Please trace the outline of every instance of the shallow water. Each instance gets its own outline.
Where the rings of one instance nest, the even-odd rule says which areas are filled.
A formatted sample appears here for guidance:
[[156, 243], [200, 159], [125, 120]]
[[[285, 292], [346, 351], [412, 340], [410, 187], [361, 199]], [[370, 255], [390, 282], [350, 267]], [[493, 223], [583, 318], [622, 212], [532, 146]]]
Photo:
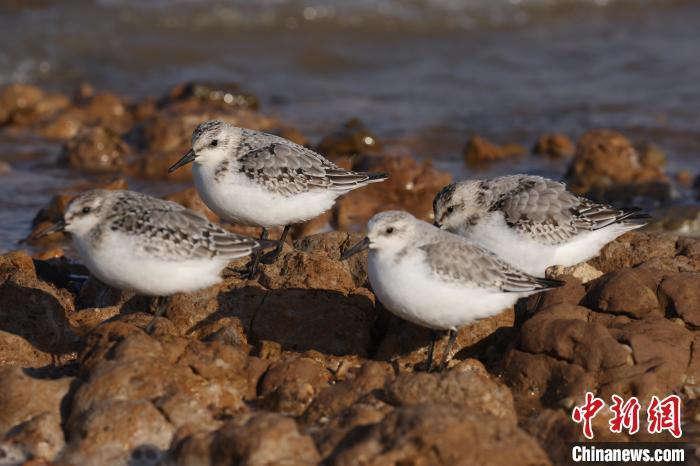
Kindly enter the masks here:
[[[651, 141], [661, 146], [669, 156], [669, 173], [684, 168], [700, 172], [700, 63], [697, 46], [700, 42], [700, 3], [695, 1], [455, 0], [375, 1], [242, 0], [229, 2], [181, 0], [175, 2], [126, 0], [56, 2], [34, 0], [27, 2], [3, 2], [0, 13], [0, 82], [27, 81], [68, 92], [83, 81], [133, 97], [163, 93], [168, 86], [190, 79], [236, 81], [260, 96], [264, 112], [276, 114], [314, 139], [350, 117], [359, 116], [380, 138], [411, 146], [418, 156], [435, 158], [439, 166], [450, 170], [459, 178], [476, 175], [461, 163], [460, 151], [469, 133], [478, 133], [502, 142], [517, 142], [528, 146], [543, 132], [563, 132], [574, 137], [593, 127], [617, 128], [637, 141]], [[81, 176], [56, 169], [51, 163], [57, 148], [0, 142], [0, 160], [12, 159], [13, 175], [0, 178], [0, 250], [7, 249], [26, 232], [29, 220], [52, 192]], [[521, 171], [561, 176], [566, 164], [527, 156], [516, 161], [493, 166], [475, 176]]]

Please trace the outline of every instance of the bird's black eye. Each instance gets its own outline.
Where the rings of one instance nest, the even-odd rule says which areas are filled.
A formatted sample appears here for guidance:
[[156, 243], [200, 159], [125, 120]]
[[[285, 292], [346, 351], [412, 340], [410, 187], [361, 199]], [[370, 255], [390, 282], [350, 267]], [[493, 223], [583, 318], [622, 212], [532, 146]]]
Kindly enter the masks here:
[[454, 212], [454, 208], [455, 207], [451, 206], [447, 208], [447, 212], [448, 214], [452, 214]]
[[392, 234], [394, 232], [394, 228], [393, 227], [389, 227], [386, 229], [386, 233], [388, 234]]
[[215, 139], [211, 141], [210, 146], [213, 147], [219, 146], [218, 145], [218, 141], [219, 140]]
[[83, 207], [82, 212], [83, 214], [87, 214], [91, 212], [91, 208], [86, 206], [87, 207]]

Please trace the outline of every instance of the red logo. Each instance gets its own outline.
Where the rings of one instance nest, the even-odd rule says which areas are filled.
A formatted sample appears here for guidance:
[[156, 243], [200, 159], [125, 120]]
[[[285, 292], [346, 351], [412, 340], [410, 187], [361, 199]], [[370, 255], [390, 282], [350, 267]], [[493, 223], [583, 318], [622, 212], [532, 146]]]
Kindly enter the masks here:
[[583, 406], [579, 407], [575, 407], [572, 413], [572, 419], [577, 423], [583, 422], [583, 432], [585, 437], [589, 439], [593, 439], [592, 420], [604, 406], [605, 404], [603, 400], [594, 396], [592, 392], [586, 392], [586, 400]]
[[667, 429], [675, 438], [680, 438], [682, 434], [680, 423], [681, 416], [680, 411], [680, 407], [681, 401], [679, 396], [675, 395], [670, 395], [660, 401], [657, 396], [652, 396], [651, 402], [647, 411], [648, 429], [648, 433], [660, 433]]
[[641, 406], [637, 398], [632, 396], [626, 403], [619, 395], [612, 395], [613, 403], [610, 408], [614, 415], [612, 419], [609, 420], [610, 431], [614, 433], [621, 433], [623, 428], [627, 429], [628, 432], [631, 436], [639, 431], [639, 413]]
[[[652, 396], [647, 411], [647, 430], [651, 435], [667, 431], [677, 438], [682, 437], [681, 420], [681, 398], [677, 395], [670, 395], [661, 400], [656, 396]], [[624, 429], [632, 436], [640, 430], [640, 415], [641, 405], [637, 397], [632, 397], [626, 401], [618, 395], [612, 395], [612, 403], [610, 407], [613, 416], [608, 422], [610, 431], [614, 433], [622, 433]], [[593, 419], [606, 404], [603, 400], [594, 396], [592, 392], [586, 392], [584, 405], [574, 407], [572, 414], [573, 421], [582, 425], [583, 435], [588, 439], [594, 439], [592, 424]]]

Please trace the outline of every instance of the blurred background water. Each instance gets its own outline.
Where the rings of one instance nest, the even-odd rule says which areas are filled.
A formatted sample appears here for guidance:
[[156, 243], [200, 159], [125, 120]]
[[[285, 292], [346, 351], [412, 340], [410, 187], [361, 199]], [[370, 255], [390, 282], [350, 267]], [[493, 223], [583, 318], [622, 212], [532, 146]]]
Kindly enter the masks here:
[[[313, 139], [351, 117], [360, 117], [381, 139], [409, 141], [419, 157], [430, 157], [459, 178], [474, 175], [461, 162], [461, 150], [468, 135], [474, 132], [501, 141], [529, 145], [543, 132], [562, 132], [574, 138], [590, 128], [616, 128], [633, 139], [657, 143], [669, 155], [669, 172], [686, 168], [697, 174], [700, 167], [700, 2], [664, 0], [331, 0], [141, 1], [137, 0], [3, 1], [0, 5], [0, 84], [19, 81], [68, 92], [82, 82], [130, 96], [160, 95], [171, 85], [193, 78], [237, 83], [261, 97], [263, 111], [281, 117]], [[490, 169], [485, 175], [530, 170], [560, 178], [563, 164], [530, 157]], [[27, 201], [0, 210], [0, 221], [26, 224], [41, 189], [21, 191]], [[34, 184], [62, 183], [63, 172], [47, 169], [31, 179]], [[20, 177], [0, 188], [0, 196], [27, 183]], [[0, 239], [0, 249], [18, 235], [14, 232]]]

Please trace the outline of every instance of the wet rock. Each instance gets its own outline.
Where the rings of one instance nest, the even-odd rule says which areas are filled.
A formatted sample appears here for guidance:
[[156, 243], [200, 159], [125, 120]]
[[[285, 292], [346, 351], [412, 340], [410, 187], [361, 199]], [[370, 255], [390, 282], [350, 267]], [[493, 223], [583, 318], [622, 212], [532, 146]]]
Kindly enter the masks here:
[[175, 464], [182, 466], [209, 464], [213, 465], [244, 464], [252, 466], [269, 466], [283, 464], [292, 466], [317, 465], [321, 459], [310, 436], [301, 433], [292, 419], [274, 413], [256, 413], [249, 416], [237, 417], [215, 432], [196, 434], [185, 439], [175, 448]]
[[61, 410], [64, 398], [68, 392], [73, 379], [69, 378], [64, 378], [53, 380], [32, 378], [21, 367], [13, 365], [5, 365], [0, 368], [0, 437], [4, 436], [14, 428], [29, 421], [37, 416], [47, 413], [57, 419], [61, 419]]
[[382, 421], [368, 429], [360, 438], [334, 453], [330, 461], [333, 465], [354, 465], [360, 458], [363, 464], [371, 465], [394, 464], [423, 464], [440, 465], [463, 464], [549, 464], [548, 458], [535, 441], [516, 426], [514, 422], [473, 413], [465, 409], [456, 409], [450, 405], [422, 404], [397, 409], [387, 415]]
[[329, 372], [320, 364], [312, 359], [304, 358], [298, 358], [273, 364], [260, 382], [260, 393], [262, 406], [269, 410], [293, 416], [298, 416], [302, 414], [320, 391], [329, 384], [331, 377]]
[[670, 195], [670, 189], [664, 171], [665, 159], [660, 151], [650, 147], [642, 148], [641, 153], [632, 145], [631, 141], [621, 134], [610, 130], [594, 130], [583, 135], [577, 142], [576, 152], [566, 175], [568, 186], [574, 192], [591, 196], [598, 199], [620, 199], [625, 196], [632, 196], [638, 193], [653, 194], [655, 189], [660, 190], [655, 197]]
[[185, 83], [179, 84], [170, 89], [167, 94], [159, 103], [159, 107], [166, 107], [174, 102], [179, 101], [192, 99], [201, 101], [205, 103], [223, 108], [237, 107], [257, 110], [259, 106], [259, 98], [251, 93], [243, 91], [240, 85], [236, 83], [199, 82], [191, 81]]
[[473, 136], [467, 142], [463, 152], [463, 157], [466, 163], [473, 166], [513, 157], [526, 153], [526, 149], [520, 145], [514, 144], [507, 144], [499, 146], [479, 136]]
[[675, 180], [681, 185], [685, 187], [693, 187], [694, 178], [693, 173], [688, 170], [681, 170], [676, 172], [674, 176]]
[[693, 204], [689, 205], [684, 205], [670, 206], [655, 212], [655, 218], [647, 228], [647, 231], [656, 231], [686, 236], [692, 236], [696, 237], [700, 236], [700, 208], [696, 205]]
[[360, 155], [376, 154], [381, 150], [382, 145], [374, 134], [373, 135], [361, 120], [354, 118], [346, 122], [322, 139], [317, 146], [315, 150], [326, 157], [332, 160], [353, 157]]
[[54, 117], [44, 122], [40, 131], [44, 137], [67, 140], [77, 135], [81, 128], [89, 126], [99, 126], [110, 130], [118, 134], [124, 134], [130, 130], [134, 123], [134, 117], [129, 106], [119, 96], [109, 93], [97, 93], [91, 97], [77, 103], [60, 112]]
[[572, 141], [566, 135], [555, 133], [550, 134], [545, 134], [541, 136], [538, 139], [533, 148], [533, 153], [540, 155], [545, 155], [554, 158], [567, 158], [574, 155], [575, 147]]
[[7, 433], [5, 437], [5, 442], [18, 446], [35, 458], [43, 458], [50, 461], [54, 460], [57, 455], [63, 448], [65, 444], [64, 435], [61, 426], [61, 419], [51, 412], [43, 412], [23, 423], [16, 426]]
[[49, 116], [65, 108], [69, 105], [69, 101], [64, 95], [48, 93], [32, 85], [15, 83], [17, 84], [11, 84], [0, 89], [0, 126], [6, 126], [8, 125], [22, 127], [32, 125]]
[[114, 132], [103, 127], [88, 127], [82, 129], [70, 140], [64, 145], [63, 156], [71, 168], [95, 173], [118, 172], [122, 170], [125, 164], [125, 157], [130, 151], [128, 145]]
[[410, 157], [365, 157], [352, 168], [357, 170], [388, 173], [390, 179], [355, 190], [339, 199], [333, 211], [335, 228], [348, 231], [363, 231], [367, 221], [375, 214], [381, 211], [396, 209], [405, 210], [422, 219], [432, 221], [432, 202], [436, 192], [451, 181], [451, 175], [436, 170], [430, 161], [418, 162]]

